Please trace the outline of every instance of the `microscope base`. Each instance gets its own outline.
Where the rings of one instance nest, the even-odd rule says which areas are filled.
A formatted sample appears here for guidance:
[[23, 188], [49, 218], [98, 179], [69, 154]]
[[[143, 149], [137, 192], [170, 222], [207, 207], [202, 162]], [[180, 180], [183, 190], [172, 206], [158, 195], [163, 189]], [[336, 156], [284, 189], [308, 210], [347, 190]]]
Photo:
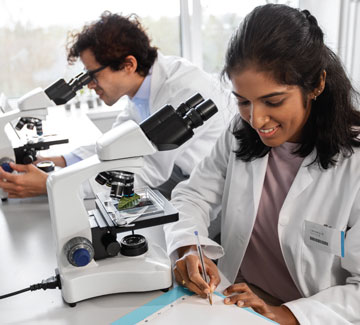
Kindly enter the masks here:
[[149, 249], [145, 254], [135, 257], [117, 256], [98, 261], [93, 261], [85, 267], [75, 267], [67, 265], [59, 266], [59, 270], [62, 288], [62, 294], [64, 301], [72, 305], [77, 302], [94, 297], [110, 294], [126, 292], [142, 292], [169, 288], [172, 284], [172, 273], [170, 260], [166, 253], [160, 246], [149, 243]]

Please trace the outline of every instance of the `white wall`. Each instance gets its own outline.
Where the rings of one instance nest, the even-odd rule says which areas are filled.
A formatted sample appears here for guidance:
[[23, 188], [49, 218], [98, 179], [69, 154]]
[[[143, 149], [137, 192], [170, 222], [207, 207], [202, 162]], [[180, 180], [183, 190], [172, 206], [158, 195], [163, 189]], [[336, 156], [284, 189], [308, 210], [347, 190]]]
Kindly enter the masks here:
[[299, 7], [302, 9], [308, 9], [317, 19], [320, 26], [325, 34], [325, 42], [334, 52], [338, 54], [344, 64], [346, 70], [356, 89], [360, 92], [360, 45], [358, 40], [360, 40], [360, 0], [299, 0]]

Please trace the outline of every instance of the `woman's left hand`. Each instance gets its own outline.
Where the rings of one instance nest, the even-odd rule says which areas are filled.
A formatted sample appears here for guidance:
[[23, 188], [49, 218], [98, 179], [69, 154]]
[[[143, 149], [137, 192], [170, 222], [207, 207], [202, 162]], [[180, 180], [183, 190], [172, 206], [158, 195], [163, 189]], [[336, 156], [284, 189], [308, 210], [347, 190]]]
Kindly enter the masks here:
[[261, 299], [256, 295], [251, 290], [246, 283], [237, 283], [230, 286], [223, 292], [225, 296], [229, 296], [224, 300], [224, 303], [230, 305], [235, 304], [240, 307], [251, 307], [255, 311], [260, 314], [268, 318], [277, 322], [282, 325], [286, 325], [299, 324], [296, 318], [287, 307], [283, 306], [273, 306], [266, 304], [264, 300]]

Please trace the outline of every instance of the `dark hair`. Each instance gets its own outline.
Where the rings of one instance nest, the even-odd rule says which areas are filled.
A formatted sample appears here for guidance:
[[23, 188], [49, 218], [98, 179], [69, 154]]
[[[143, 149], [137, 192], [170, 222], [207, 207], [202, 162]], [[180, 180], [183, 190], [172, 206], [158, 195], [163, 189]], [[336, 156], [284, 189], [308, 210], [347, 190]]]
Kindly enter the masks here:
[[130, 55], [134, 56], [137, 61], [137, 68], [136, 72], [143, 76], [147, 75], [157, 56], [157, 48], [150, 46], [150, 40], [140, 23], [136, 15], [122, 16], [118, 14], [113, 14], [106, 10], [101, 16], [99, 20], [89, 25], [85, 25], [80, 33], [76, 33], [70, 34], [68, 44], [68, 54], [67, 58], [69, 63], [73, 63], [85, 49], [90, 49], [94, 54], [96, 61], [103, 65], [109, 66], [114, 70], [118, 70], [122, 69], [126, 57]]
[[[360, 122], [360, 114], [354, 107], [358, 94], [353, 88], [338, 57], [324, 44], [322, 31], [318, 25], [316, 19], [306, 10], [301, 11], [285, 5], [268, 4], [256, 8], [244, 19], [230, 41], [226, 55], [225, 64], [222, 75], [229, 78], [251, 64], [261, 71], [269, 72], [277, 83], [300, 86], [305, 108], [307, 95], [314, 91], [320, 85], [321, 75], [326, 70], [326, 80], [324, 92], [312, 103], [310, 115], [303, 129], [301, 143], [295, 153], [302, 157], [308, 156], [316, 147], [317, 155], [313, 163], [317, 162], [323, 169], [336, 165], [336, 155], [341, 152], [344, 157], [348, 157], [354, 152], [352, 147], [359, 147], [360, 143], [358, 138]], [[245, 161], [250, 161], [266, 155], [271, 148], [266, 146], [260, 139], [256, 131], [247, 123], [241, 119], [232, 132], [238, 141], [239, 147], [235, 152], [238, 159]]]

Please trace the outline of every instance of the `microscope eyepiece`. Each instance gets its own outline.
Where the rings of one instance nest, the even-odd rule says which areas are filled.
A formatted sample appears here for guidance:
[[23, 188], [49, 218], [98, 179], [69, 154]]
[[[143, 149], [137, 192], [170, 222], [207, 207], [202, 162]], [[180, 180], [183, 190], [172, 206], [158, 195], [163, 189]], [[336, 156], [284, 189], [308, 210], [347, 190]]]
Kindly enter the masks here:
[[146, 135], [156, 146], [159, 151], [169, 150], [177, 148], [193, 136], [193, 130], [199, 126], [217, 112], [217, 106], [209, 99], [205, 101], [200, 94], [196, 94], [180, 105], [176, 110], [170, 105], [166, 105], [164, 106], [140, 124], [141, 128]]
[[71, 80], [70, 79], [69, 85], [71, 88], [73, 92], [75, 92], [81, 89], [92, 81], [93, 77], [90, 72], [83, 73], [85, 72], [78, 74], [76, 77]]
[[61, 105], [66, 103], [76, 95], [76, 91], [80, 90], [83, 87], [90, 83], [93, 78], [90, 72], [82, 72], [72, 79], [67, 83], [62, 79], [57, 81], [46, 89], [45, 92], [50, 99], [54, 101], [57, 105]]
[[217, 108], [215, 104], [214, 104], [212, 100], [208, 99], [197, 106], [189, 110], [184, 118], [184, 119], [190, 128], [195, 128], [200, 126], [204, 123], [203, 122], [207, 120], [217, 112]]
[[185, 116], [187, 112], [204, 101], [204, 98], [198, 93], [196, 94], [183, 103], [182, 102], [176, 110], [176, 111], [181, 117]]

